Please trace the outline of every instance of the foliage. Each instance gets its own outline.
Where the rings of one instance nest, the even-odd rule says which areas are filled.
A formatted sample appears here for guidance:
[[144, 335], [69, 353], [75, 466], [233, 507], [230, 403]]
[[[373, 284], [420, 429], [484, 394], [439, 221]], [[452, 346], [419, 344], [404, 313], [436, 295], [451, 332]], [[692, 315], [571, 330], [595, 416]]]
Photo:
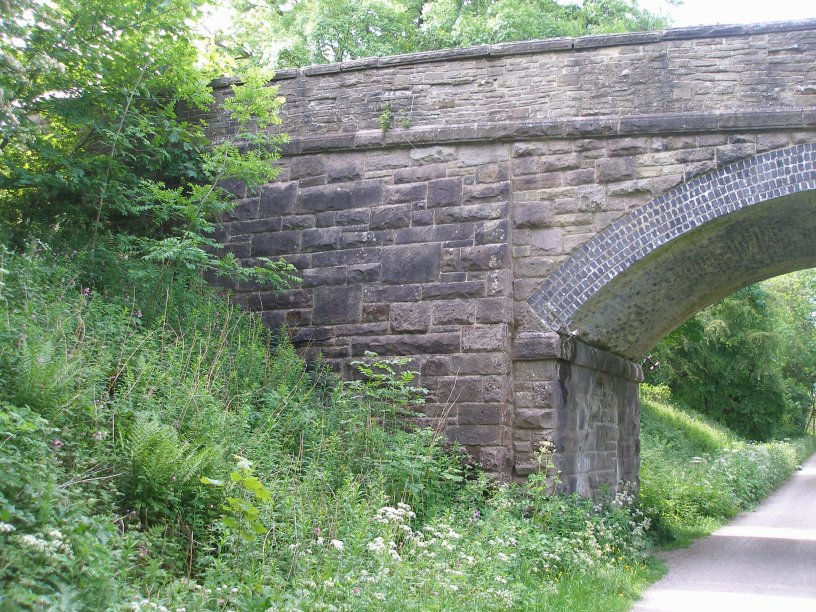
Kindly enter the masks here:
[[737, 434], [702, 415], [674, 403], [668, 388], [642, 385], [641, 480], [640, 505], [653, 523], [652, 535], [658, 542], [686, 544], [690, 538], [708, 533], [724, 521], [751, 507], [771, 492], [788, 477], [804, 458], [816, 450], [816, 439], [808, 437], [795, 440], [758, 444], [746, 441]]
[[553, 0], [482, 0], [465, 2], [460, 0], [324, 0], [233, 0], [236, 27], [215, 37], [218, 44], [230, 50], [234, 56], [248, 57], [258, 66], [294, 66], [350, 60], [370, 56], [390, 55], [417, 51], [541, 38], [659, 29], [666, 26], [666, 20], [638, 7], [634, 0], [586, 0], [580, 3], [566, 3]]
[[816, 273], [805, 271], [745, 288], [700, 313], [673, 332], [656, 347], [648, 359], [647, 381], [668, 384], [676, 398], [725, 424], [741, 435], [756, 440], [793, 435], [803, 430], [812, 401], [813, 388], [816, 383], [816, 325], [813, 300], [816, 295]]
[[160, 286], [141, 283], [144, 262], [126, 266], [100, 290], [90, 290], [77, 279], [82, 258], [64, 259], [41, 244], [22, 255], [3, 251], [4, 284], [0, 296], [0, 469], [0, 608], [137, 609], [159, 606], [193, 609], [441, 608], [625, 609], [652, 573], [644, 556], [646, 522], [625, 496], [606, 504], [552, 494], [552, 463], [542, 454], [542, 477], [525, 486], [500, 486], [463, 465], [461, 452], [444, 444], [437, 433], [394, 420], [422, 396], [405, 362], [370, 356], [358, 363], [362, 380], [344, 385], [319, 366], [309, 370], [283, 334], [275, 337], [258, 322], [213, 294], [194, 274], [163, 275], [161, 267], [146, 271]]
[[281, 261], [260, 261], [254, 270], [242, 270], [233, 257], [216, 255], [220, 245], [211, 238], [217, 219], [236, 204], [222, 186], [235, 179], [252, 186], [272, 180], [279, 171], [271, 164], [277, 157], [281, 138], [249, 129], [250, 124], [262, 128], [277, 124], [281, 102], [273, 88], [265, 87], [268, 75], [250, 71], [225, 104], [237, 126], [231, 138], [210, 147], [201, 128], [178, 113], [180, 108], [203, 109], [213, 101], [208, 84], [214, 74], [197, 66], [198, 53], [191, 28], [202, 3], [183, 0], [56, 0], [49, 2], [18, 0], [12, 3], [16, 17], [0, 21], [0, 224], [17, 248], [32, 238], [114, 251], [115, 257], [138, 258], [246, 278], [255, 277], [278, 286], [293, 279], [290, 266]]

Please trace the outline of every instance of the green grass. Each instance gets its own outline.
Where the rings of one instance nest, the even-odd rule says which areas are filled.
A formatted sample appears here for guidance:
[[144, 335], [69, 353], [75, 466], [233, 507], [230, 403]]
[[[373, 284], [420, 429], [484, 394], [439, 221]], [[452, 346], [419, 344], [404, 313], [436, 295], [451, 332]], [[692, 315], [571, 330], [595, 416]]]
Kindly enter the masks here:
[[687, 408], [673, 403], [667, 388], [643, 385], [641, 389], [641, 505], [653, 521], [652, 536], [659, 544], [675, 547], [686, 545], [696, 538], [709, 533], [737, 514], [753, 506], [770, 493], [796, 469], [803, 459], [816, 450], [816, 440], [811, 435], [798, 439], [757, 444], [743, 439], [723, 426]]

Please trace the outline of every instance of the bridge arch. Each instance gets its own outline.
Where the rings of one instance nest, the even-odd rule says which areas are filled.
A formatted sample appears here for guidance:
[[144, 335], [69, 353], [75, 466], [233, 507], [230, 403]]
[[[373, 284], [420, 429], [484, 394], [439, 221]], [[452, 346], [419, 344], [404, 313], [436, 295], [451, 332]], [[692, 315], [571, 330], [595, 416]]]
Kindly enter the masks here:
[[595, 236], [553, 272], [529, 299], [530, 306], [553, 330], [579, 337], [582, 341], [630, 359], [640, 358], [661, 338], [698, 311], [742, 287], [767, 278], [816, 265], [816, 144], [802, 144], [765, 153], [724, 167], [680, 185], [621, 218]]

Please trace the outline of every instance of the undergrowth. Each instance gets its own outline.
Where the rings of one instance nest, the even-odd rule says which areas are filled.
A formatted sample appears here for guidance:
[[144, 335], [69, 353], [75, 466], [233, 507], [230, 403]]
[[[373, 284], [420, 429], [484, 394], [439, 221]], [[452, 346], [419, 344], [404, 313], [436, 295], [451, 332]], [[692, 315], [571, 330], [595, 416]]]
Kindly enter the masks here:
[[357, 364], [362, 380], [343, 384], [318, 364], [308, 368], [287, 340], [219, 297], [197, 279], [163, 267], [129, 269], [126, 261], [97, 262], [92, 278], [81, 253], [65, 259], [38, 243], [25, 255], [0, 252], [0, 471], [0, 609], [184, 609], [188, 610], [447, 609], [625, 609], [649, 576], [645, 531], [648, 524], [626, 495], [601, 505], [571, 496], [553, 496], [552, 449], [541, 449], [542, 473], [525, 486], [499, 486], [466, 465], [462, 453], [431, 430], [407, 427], [404, 417], [422, 397], [407, 363], [370, 356]]
[[599, 502], [553, 493], [558, 483], [551, 446], [539, 449], [540, 470], [523, 485], [499, 485], [468, 466], [462, 453], [431, 430], [409, 427], [405, 419], [422, 396], [408, 362], [369, 355], [357, 364], [362, 379], [343, 384], [318, 363], [307, 367], [284, 335], [265, 329], [258, 319], [235, 308], [196, 278], [166, 267], [133, 266], [123, 259], [90, 263], [80, 253], [65, 259], [38, 243], [24, 255], [0, 249], [0, 537], [0, 609], [349, 610], [457, 609], [625, 610], [660, 570], [648, 559], [650, 524], [665, 541], [699, 520], [726, 517], [764, 494], [797, 459], [791, 444], [746, 445], [721, 428], [675, 411], [657, 391], [644, 402], [644, 469], [641, 511], [629, 492]]
[[688, 544], [691, 539], [708, 533], [739, 513], [754, 506], [787, 479], [804, 458], [816, 451], [816, 438], [808, 435], [799, 439], [757, 443], [745, 440], [725, 427], [686, 407], [673, 403], [668, 387], [641, 385], [641, 505], [652, 520], [652, 538], [660, 544], [676, 546]]

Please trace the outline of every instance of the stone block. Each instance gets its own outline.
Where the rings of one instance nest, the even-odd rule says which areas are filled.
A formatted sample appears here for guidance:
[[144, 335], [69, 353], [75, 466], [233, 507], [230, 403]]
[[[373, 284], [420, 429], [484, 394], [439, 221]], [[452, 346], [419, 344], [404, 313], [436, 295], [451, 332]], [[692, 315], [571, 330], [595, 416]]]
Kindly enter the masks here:
[[509, 448], [505, 446], [496, 446], [494, 447], [482, 447], [479, 449], [478, 460], [483, 470], [494, 473], [507, 475], [512, 467], [512, 454]]
[[425, 182], [431, 180], [446, 177], [446, 166], [442, 163], [422, 166], [414, 166], [395, 170], [393, 174], [393, 180], [394, 184]]
[[258, 218], [265, 218], [279, 215], [290, 214], [294, 211], [298, 188], [297, 183], [292, 182], [288, 183], [275, 183], [263, 186], [260, 192], [258, 214]]
[[520, 228], [536, 228], [547, 227], [553, 224], [554, 212], [552, 204], [548, 202], [521, 202], [515, 204], [513, 208], [513, 222], [515, 227]]
[[497, 446], [503, 444], [504, 438], [501, 428], [488, 425], [466, 425], [460, 426], [449, 427], [446, 433], [450, 439], [465, 446]]
[[413, 302], [415, 303], [396, 303], [391, 305], [390, 312], [390, 328], [392, 332], [405, 332], [412, 333], [427, 332], [431, 323], [432, 306], [429, 304]]
[[469, 354], [442, 356], [429, 356], [421, 366], [421, 372], [423, 376], [448, 376], [487, 375], [500, 375], [509, 373], [510, 364], [506, 355], [502, 353], [474, 353]]
[[473, 271], [490, 270], [500, 268], [505, 268], [509, 263], [509, 248], [507, 244], [491, 244], [478, 246], [461, 248], [459, 257], [460, 265], [460, 269], [466, 271]]
[[317, 229], [308, 229], [302, 232], [301, 248], [302, 252], [319, 251], [334, 249], [339, 248], [342, 231], [340, 228], [321, 228]]
[[459, 206], [462, 202], [463, 187], [461, 177], [455, 177], [453, 178], [448, 178], [432, 180], [427, 183], [427, 208], [433, 208], [452, 206]]
[[474, 240], [477, 245], [482, 245], [508, 242], [509, 230], [509, 219], [503, 219], [483, 222], [477, 225]]
[[372, 283], [380, 280], [381, 272], [381, 263], [369, 263], [367, 264], [356, 264], [347, 267], [347, 282], [352, 283]]
[[490, 403], [500, 403], [505, 404], [510, 401], [510, 387], [508, 377], [504, 376], [486, 376], [482, 378], [482, 393], [484, 401]]
[[289, 165], [290, 173], [290, 179], [295, 180], [318, 176], [325, 174], [324, 160], [322, 155], [307, 155], [296, 157], [292, 159]]
[[464, 329], [462, 333], [462, 347], [464, 351], [469, 352], [492, 351], [500, 351], [506, 349], [509, 344], [509, 335], [508, 326], [504, 324], [496, 324], [492, 325], [478, 325]]
[[509, 178], [509, 164], [505, 162], [503, 163], [495, 163], [479, 166], [476, 172], [476, 183], [493, 183], [507, 181]]
[[457, 419], [459, 425], [507, 425], [509, 420], [508, 408], [500, 404], [474, 404], [461, 401], [456, 404], [458, 418]]
[[425, 202], [428, 188], [428, 184], [421, 182], [419, 183], [412, 183], [390, 186], [385, 189], [384, 198], [383, 200], [385, 204], [415, 203]]
[[370, 227], [372, 230], [383, 229], [392, 229], [410, 227], [412, 215], [410, 205], [399, 205], [401, 206], [380, 207], [372, 210], [370, 216]]
[[282, 231], [280, 232], [256, 234], [252, 236], [252, 257], [285, 255], [297, 253], [300, 249], [301, 231]]
[[560, 334], [554, 332], [532, 331], [524, 331], [516, 334], [512, 342], [512, 354], [514, 360], [531, 360], [561, 358], [562, 346]]
[[449, 332], [447, 333], [433, 333], [402, 335], [374, 336], [364, 342], [352, 340], [351, 347], [351, 353], [355, 356], [362, 356], [367, 351], [374, 351], [383, 355], [428, 355], [441, 356], [458, 352], [460, 348], [460, 341], [459, 334]]
[[381, 302], [393, 303], [394, 302], [404, 302], [419, 301], [421, 298], [422, 285], [417, 284], [411, 285], [405, 285], [383, 286], [364, 286], [364, 301], [368, 303], [372, 302], [376, 303]]
[[410, 158], [422, 164], [432, 164], [451, 161], [456, 158], [456, 151], [455, 147], [445, 146], [432, 146], [430, 147], [418, 147], [410, 149]]
[[440, 272], [441, 250], [440, 244], [419, 244], [384, 248], [382, 252], [382, 282], [398, 284], [406, 283], [429, 282], [437, 280]]
[[363, 178], [365, 169], [365, 160], [363, 154], [356, 154], [352, 155], [347, 155], [337, 158], [326, 158], [324, 165], [325, 173], [328, 183], [355, 181]]
[[316, 287], [314, 291], [314, 305], [312, 317], [313, 324], [324, 325], [339, 323], [351, 323], [360, 321], [362, 312], [362, 288], [359, 284], [351, 286]]
[[352, 196], [350, 190], [334, 185], [308, 187], [300, 189], [297, 200], [298, 211], [310, 213], [315, 213], [327, 211], [348, 209], [352, 207]]
[[608, 183], [635, 179], [635, 159], [632, 157], [616, 157], [600, 159], [595, 162], [595, 180], [599, 183]]
[[432, 321], [434, 325], [469, 325], [474, 323], [476, 319], [476, 303], [471, 300], [462, 299], [462, 300], [441, 301], [433, 304], [433, 310]]
[[516, 408], [513, 417], [513, 423], [515, 427], [526, 429], [533, 429], [546, 430], [555, 429], [557, 425], [557, 411], [550, 409], [524, 408]]
[[447, 377], [425, 377], [422, 382], [430, 391], [427, 401], [433, 401], [453, 407], [457, 406], [461, 402], [481, 403], [483, 399], [482, 392], [481, 377], [465, 377], [449, 376]]
[[348, 279], [346, 267], [342, 266], [337, 267], [305, 269], [301, 272], [302, 286], [305, 288], [320, 287], [334, 285], [341, 285], [346, 283]]
[[482, 281], [467, 281], [463, 282], [456, 282], [444, 284], [440, 283], [425, 285], [422, 290], [422, 299], [461, 299], [481, 297], [485, 295], [485, 283]]
[[366, 304], [362, 304], [362, 322], [384, 322], [388, 320], [390, 311], [390, 305], [382, 303]]
[[509, 200], [511, 191], [509, 182], [504, 182], [483, 184], [467, 185], [463, 188], [463, 202], [467, 204], [476, 204], [484, 202], [496, 202], [498, 201], [505, 202]]
[[477, 145], [468, 145], [460, 147], [459, 156], [459, 160], [462, 165], [467, 166], [480, 166], [493, 163], [507, 161], [509, 158], [509, 148], [508, 144], [496, 143], [495, 144]]
[[513, 316], [512, 301], [508, 298], [500, 297], [498, 298], [487, 298], [476, 301], [476, 322], [481, 323], [513, 323]]
[[498, 219], [506, 216], [508, 206], [506, 202], [500, 202], [496, 203], [488, 203], [465, 206], [447, 207], [436, 210], [435, 217], [435, 223], [442, 224]]

